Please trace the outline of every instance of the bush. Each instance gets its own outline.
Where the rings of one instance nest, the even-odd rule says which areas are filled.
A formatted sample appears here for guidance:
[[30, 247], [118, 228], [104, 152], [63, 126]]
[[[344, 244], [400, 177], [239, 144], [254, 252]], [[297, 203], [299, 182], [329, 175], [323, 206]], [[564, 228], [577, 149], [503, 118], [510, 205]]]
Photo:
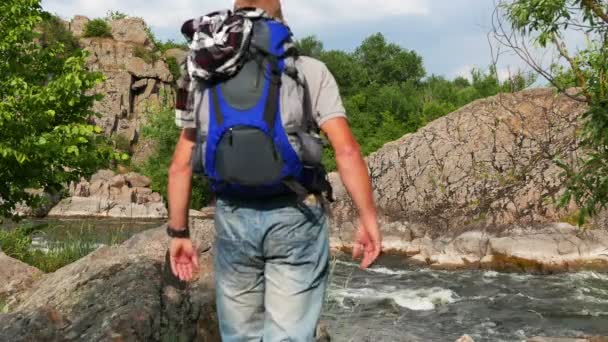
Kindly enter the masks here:
[[179, 64], [175, 58], [174, 57], [170, 57], [166, 59], [166, 62], [171, 73], [172, 73], [174, 81], [177, 81], [181, 76], [181, 69]]
[[112, 11], [108, 11], [105, 18], [107, 21], [111, 21], [123, 19], [128, 18], [128, 15], [119, 11], [114, 11], [110, 10]]
[[[180, 134], [180, 130], [175, 124], [175, 115], [173, 109], [165, 107], [155, 114], [150, 114], [150, 119], [148, 123], [142, 130], [142, 135], [145, 139], [153, 141], [156, 147], [155, 153], [146, 161], [140, 165], [134, 166], [138, 172], [152, 178], [152, 188], [155, 192], [159, 192], [164, 198], [167, 198], [167, 187], [168, 171], [173, 155], [174, 150]], [[191, 208], [198, 210], [208, 205], [211, 199], [212, 195], [208, 182], [204, 179], [198, 177], [194, 177], [193, 182], [193, 189], [191, 203]]]
[[63, 53], [67, 55], [71, 55], [80, 49], [78, 41], [71, 31], [68, 30], [59, 17], [45, 12], [42, 17], [43, 18], [42, 22], [38, 25], [38, 29], [40, 32], [40, 40], [43, 47], [53, 47], [59, 44], [63, 44]]
[[[116, 155], [109, 145], [100, 128], [91, 124], [90, 119], [94, 114], [91, 106], [102, 97], [94, 94], [95, 86], [104, 79], [101, 74], [89, 72], [85, 64], [86, 56], [81, 50], [67, 56], [63, 44], [52, 44], [45, 47], [40, 44], [40, 33], [35, 30], [42, 22], [44, 15], [37, 0], [2, 0], [0, 4], [0, 80], [0, 196], [0, 216], [11, 216], [16, 203], [30, 204], [36, 199], [25, 189], [40, 189], [52, 194], [71, 181], [89, 175], [108, 164]], [[57, 21], [53, 20], [54, 24], [48, 26], [57, 29]]]
[[165, 42], [160, 42], [159, 40], [156, 44], [157, 47], [160, 52], [163, 53], [170, 49], [177, 48], [175, 49], [187, 50], [189, 49], [188, 44], [184, 42], [183, 43], [179, 43], [172, 40], [169, 40]]
[[106, 38], [112, 37], [111, 29], [108, 23], [103, 19], [98, 18], [90, 21], [86, 24], [84, 33], [84, 37], [108, 37]]
[[134, 56], [143, 59], [146, 63], [150, 64], [154, 64], [160, 58], [156, 52], [148, 50], [148, 49], [143, 46], [136, 46], [134, 50]]

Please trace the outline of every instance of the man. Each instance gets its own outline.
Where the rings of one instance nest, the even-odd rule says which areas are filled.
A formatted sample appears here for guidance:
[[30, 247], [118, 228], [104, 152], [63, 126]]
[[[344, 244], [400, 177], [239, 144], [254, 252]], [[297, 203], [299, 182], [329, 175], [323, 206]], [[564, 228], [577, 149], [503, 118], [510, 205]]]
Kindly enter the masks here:
[[[328, 221], [320, 203], [310, 196], [304, 201], [304, 209], [296, 196], [287, 195], [254, 200], [227, 198], [218, 193], [215, 218], [217, 235], [214, 262], [219, 322], [223, 341], [312, 341], [321, 311], [328, 280], [329, 242]], [[353, 258], [362, 257], [361, 268], [368, 268], [381, 253], [381, 237], [378, 226], [370, 179], [365, 162], [348, 124], [336, 81], [323, 63], [308, 57], [301, 57], [296, 61], [307, 82], [315, 121], [328, 138], [335, 152], [338, 170], [342, 180], [358, 209], [360, 226], [353, 249]], [[170, 211], [169, 230], [178, 236], [187, 228], [192, 172], [191, 162], [196, 139], [196, 132], [193, 118], [178, 117], [177, 122], [183, 129], [177, 145], [169, 174], [169, 205]], [[171, 266], [175, 275], [183, 281], [189, 281], [198, 266], [196, 250], [190, 238], [172, 238], [170, 245]], [[253, 7], [262, 9], [275, 18], [282, 19], [280, 0], [237, 0], [234, 8]], [[304, 118], [291, 118], [301, 123]]]

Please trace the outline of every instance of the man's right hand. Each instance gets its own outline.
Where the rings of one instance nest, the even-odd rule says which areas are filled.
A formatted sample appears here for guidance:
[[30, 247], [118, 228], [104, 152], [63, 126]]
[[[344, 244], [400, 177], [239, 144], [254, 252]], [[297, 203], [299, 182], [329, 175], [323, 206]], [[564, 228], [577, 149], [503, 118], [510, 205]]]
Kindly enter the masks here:
[[353, 248], [353, 257], [357, 258], [364, 255], [360, 266], [364, 269], [368, 267], [377, 259], [381, 252], [381, 236], [378, 225], [372, 186], [366, 163], [362, 156], [359, 146], [354, 137], [346, 119], [339, 117], [327, 121], [321, 128], [327, 135], [335, 152], [338, 171], [343, 182], [358, 210], [360, 217], [360, 225]]
[[198, 271], [199, 266], [198, 261], [197, 251], [192, 242], [191, 239], [181, 239], [175, 238], [171, 240], [169, 249], [170, 255], [170, 263], [173, 274], [182, 281], [189, 281], [193, 278], [193, 274]]
[[357, 259], [362, 256], [361, 265], [361, 269], [366, 269], [374, 263], [381, 253], [382, 239], [377, 222], [374, 219], [372, 222], [366, 223], [362, 220], [355, 239], [353, 247], [353, 259]]

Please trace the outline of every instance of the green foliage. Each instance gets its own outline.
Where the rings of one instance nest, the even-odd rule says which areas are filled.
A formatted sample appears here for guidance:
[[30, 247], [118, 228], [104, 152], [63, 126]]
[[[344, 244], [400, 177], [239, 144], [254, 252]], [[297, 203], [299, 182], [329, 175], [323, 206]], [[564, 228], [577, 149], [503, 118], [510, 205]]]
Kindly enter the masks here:
[[172, 73], [173, 77], [174, 80], [178, 80], [181, 76], [181, 69], [178, 62], [177, 61], [174, 57], [170, 57], [166, 59], [166, 62], [171, 73]]
[[[452, 81], [434, 75], [424, 78], [425, 72], [420, 55], [388, 42], [380, 33], [369, 37], [352, 53], [341, 51], [324, 51], [322, 43], [315, 37], [306, 37], [297, 42], [301, 54], [322, 60], [331, 71], [339, 85], [351, 127], [365, 156], [375, 151], [386, 143], [397, 139], [407, 133], [414, 132], [429, 122], [449, 113], [474, 100], [506, 91], [519, 91], [534, 83], [535, 78], [527, 74], [517, 73], [505, 82], [500, 82], [493, 67], [486, 71], [475, 69], [471, 74], [472, 81], [459, 77]], [[327, 169], [332, 170], [336, 168], [332, 148], [326, 148], [323, 161]]]
[[103, 19], [98, 18], [90, 21], [85, 25], [84, 33], [84, 37], [103, 37], [107, 38], [112, 37], [111, 29], [107, 21]]
[[[562, 162], [557, 163], [565, 169], [566, 183], [566, 191], [559, 203], [564, 206], [574, 200], [580, 208], [579, 224], [583, 224], [586, 217], [595, 215], [599, 210], [608, 206], [608, 5], [605, 1], [595, 0], [517, 0], [502, 3], [506, 19], [511, 23], [514, 30], [535, 42], [541, 47], [555, 49], [561, 55], [561, 61], [555, 63], [545, 75], [561, 92], [575, 85], [580, 91], [578, 98], [588, 103], [590, 110], [585, 114], [584, 128], [581, 133], [582, 147], [586, 154], [579, 159], [577, 168]], [[579, 34], [587, 42], [585, 47], [574, 52], [568, 50], [564, 37], [568, 34]]]
[[309, 36], [304, 38], [297, 41], [296, 45], [299, 52], [302, 56], [307, 56], [315, 58], [320, 58], [321, 55], [324, 49], [323, 44], [316, 36]]
[[[38, 225], [26, 224], [11, 230], [0, 230], [0, 247], [4, 253], [13, 258], [20, 260], [45, 272], [54, 272], [60, 268], [76, 261], [89, 254], [97, 248], [99, 237], [94, 234], [93, 230], [86, 226], [76, 227], [71, 227], [69, 233], [62, 232], [63, 241], [55, 241], [49, 238], [47, 242], [47, 246], [43, 249], [37, 249], [32, 246], [32, 240], [33, 236], [41, 236], [47, 238], [47, 234], [61, 227], [50, 225]], [[113, 231], [104, 239], [103, 243], [113, 245], [121, 243], [126, 240], [128, 236], [122, 232], [118, 231]]]
[[119, 11], [115, 11], [111, 10], [107, 12], [105, 19], [107, 21], [111, 21], [124, 19], [129, 17], [128, 15]]
[[137, 57], [142, 58], [145, 62], [149, 64], [153, 64], [160, 59], [159, 55], [154, 51], [152, 51], [143, 46], [137, 46], [135, 47], [134, 52], [134, 56]]
[[[167, 188], [168, 170], [172, 160], [174, 149], [176, 145], [180, 134], [180, 130], [175, 124], [175, 113], [172, 108], [164, 107], [157, 113], [150, 114], [150, 119], [148, 123], [142, 130], [142, 135], [144, 139], [153, 141], [156, 148], [154, 154], [146, 161], [141, 165], [136, 165], [137, 172], [146, 175], [152, 179], [152, 188], [155, 192], [159, 192], [164, 198], [167, 198]], [[191, 208], [198, 210], [206, 206], [211, 201], [211, 191], [206, 180], [194, 176], [191, 204]]]
[[10, 215], [15, 204], [21, 202], [31, 203], [35, 199], [25, 189], [44, 189], [51, 193], [62, 188], [64, 184], [93, 172], [110, 160], [115, 155], [101, 134], [101, 130], [90, 123], [90, 118], [95, 114], [90, 110], [93, 104], [99, 97], [90, 93], [102, 78], [100, 74], [89, 72], [85, 67], [85, 56], [81, 51], [66, 57], [62, 44], [55, 44], [45, 48], [35, 42], [34, 28], [41, 22], [44, 15], [40, 7], [39, 0], [6, 0], [0, 3], [0, 101], [0, 188], [0, 217]]
[[185, 51], [189, 49], [188, 44], [185, 42], [176, 42], [173, 40], [168, 40], [164, 42], [160, 41], [157, 41], [156, 44], [157, 49], [162, 53], [163, 53], [170, 49], [180, 49]]
[[72, 55], [80, 49], [78, 41], [71, 31], [67, 28], [59, 17], [48, 13], [42, 13], [42, 21], [37, 25], [37, 29], [40, 33], [40, 41], [43, 47], [54, 49], [59, 44], [63, 45], [63, 50], [65, 55]]

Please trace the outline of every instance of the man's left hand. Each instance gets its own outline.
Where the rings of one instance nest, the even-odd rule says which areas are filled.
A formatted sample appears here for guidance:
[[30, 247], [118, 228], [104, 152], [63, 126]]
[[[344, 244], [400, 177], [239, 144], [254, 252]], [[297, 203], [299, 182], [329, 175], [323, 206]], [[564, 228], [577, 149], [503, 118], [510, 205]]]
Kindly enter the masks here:
[[170, 255], [170, 263], [173, 274], [182, 281], [191, 281], [194, 273], [198, 271], [199, 267], [197, 252], [193, 245], [191, 239], [183, 239], [175, 238], [171, 240], [169, 249]]

